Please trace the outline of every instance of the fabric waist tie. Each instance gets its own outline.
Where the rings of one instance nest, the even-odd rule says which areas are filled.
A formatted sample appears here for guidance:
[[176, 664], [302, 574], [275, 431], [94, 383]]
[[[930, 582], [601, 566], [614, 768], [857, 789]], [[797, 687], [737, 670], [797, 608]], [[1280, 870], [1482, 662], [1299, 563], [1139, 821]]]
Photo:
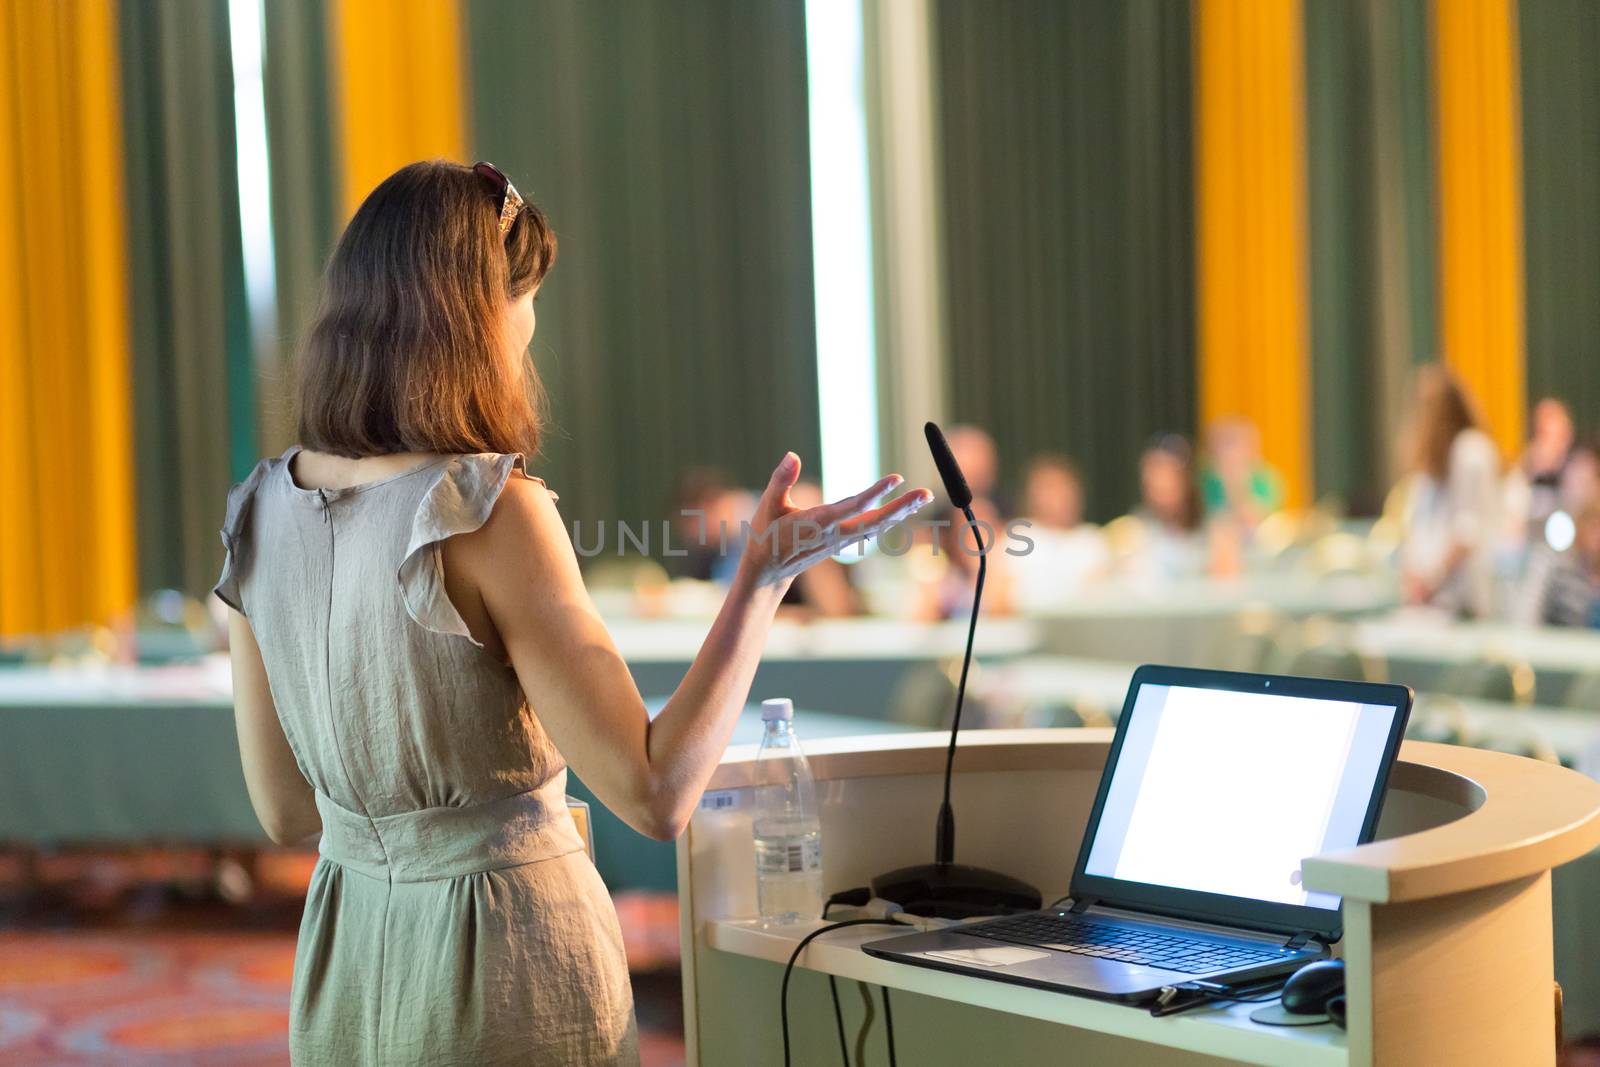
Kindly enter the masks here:
[[319, 790], [314, 795], [324, 825], [318, 852], [329, 860], [376, 878], [396, 882], [416, 882], [446, 879], [548, 859], [585, 849], [564, 799], [565, 773], [536, 790], [466, 807], [437, 807], [371, 818], [341, 806]]

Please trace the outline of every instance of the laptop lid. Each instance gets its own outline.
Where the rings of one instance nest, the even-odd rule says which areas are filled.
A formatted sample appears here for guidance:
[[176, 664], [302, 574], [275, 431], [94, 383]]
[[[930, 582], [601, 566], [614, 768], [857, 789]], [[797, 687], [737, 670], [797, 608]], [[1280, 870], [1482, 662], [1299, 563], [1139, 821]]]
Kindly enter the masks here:
[[1301, 886], [1300, 863], [1304, 858], [1369, 842], [1375, 831], [1388, 778], [1413, 701], [1408, 687], [1143, 665], [1133, 675], [1069, 888], [1075, 900], [1094, 898], [1105, 904], [1264, 931], [1310, 932], [1331, 941], [1343, 935], [1339, 896], [1307, 891]]

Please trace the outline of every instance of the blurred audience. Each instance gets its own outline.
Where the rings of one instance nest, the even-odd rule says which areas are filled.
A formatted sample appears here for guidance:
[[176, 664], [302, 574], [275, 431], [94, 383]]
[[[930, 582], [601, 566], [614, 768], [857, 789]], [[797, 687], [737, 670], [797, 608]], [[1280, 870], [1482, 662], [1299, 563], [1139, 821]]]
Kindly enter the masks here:
[[1566, 405], [1556, 398], [1546, 397], [1536, 403], [1531, 414], [1530, 436], [1520, 460], [1506, 475], [1504, 496], [1507, 541], [1517, 558], [1529, 562], [1543, 540], [1545, 527], [1551, 516], [1563, 508], [1562, 491], [1563, 477], [1577, 445], [1572, 417]]
[[[663, 563], [671, 577], [710, 581], [716, 560], [717, 544], [714, 527], [708, 525], [709, 517], [730, 487], [723, 472], [713, 467], [690, 467], [679, 478], [670, 508], [670, 519], [672, 527], [672, 553], [663, 555]], [[680, 549], [686, 554], [677, 555]]]
[[[934, 516], [920, 534], [913, 561], [919, 592], [915, 617], [927, 621], [963, 617], [970, 613], [980, 555], [973, 530], [962, 513], [947, 507]], [[1015, 613], [1011, 564], [1016, 560], [1005, 552], [1011, 545], [1003, 517], [988, 498], [975, 495], [972, 506], [983, 541], [988, 565], [981, 608], [984, 614], [1001, 616]]]
[[1494, 543], [1501, 526], [1500, 458], [1495, 445], [1484, 431], [1471, 399], [1453, 373], [1440, 363], [1421, 367], [1416, 378], [1414, 406], [1406, 440], [1411, 489], [1407, 499], [1400, 561], [1403, 596], [1408, 603], [1432, 605], [1458, 616], [1485, 618], [1494, 608]]
[[1132, 577], [1151, 580], [1191, 577], [1205, 573], [1207, 553], [1202, 530], [1201, 502], [1196, 481], [1192, 446], [1184, 436], [1166, 433], [1155, 438], [1144, 450], [1140, 462], [1141, 503], [1133, 515], [1139, 526], [1136, 546], [1123, 563], [1124, 570]]
[[991, 511], [996, 514], [1009, 515], [1013, 513], [1000, 489], [1000, 470], [998, 450], [993, 437], [983, 429], [969, 424], [960, 424], [951, 428], [946, 438], [952, 453], [976, 499], [988, 502]]
[[1600, 500], [1591, 500], [1577, 515], [1571, 534], [1572, 543], [1561, 552], [1549, 547], [1534, 555], [1517, 621], [1527, 624], [1578, 627], [1600, 626]]
[[[785, 614], [812, 617], [844, 617], [862, 614], [861, 599], [852, 583], [851, 569], [834, 558], [813, 565], [797, 577], [784, 597], [782, 610]], [[791, 491], [791, 499], [797, 508], [819, 507], [824, 501], [820, 486], [811, 481], [800, 481]], [[849, 554], [854, 555], [856, 549], [849, 549]]]
[[1576, 442], [1574, 424], [1567, 405], [1556, 398], [1546, 397], [1538, 402], [1533, 409], [1531, 436], [1517, 471], [1529, 488], [1530, 501], [1529, 516], [1540, 523], [1559, 507], [1563, 474], [1572, 458]]
[[1030, 525], [1018, 528], [1018, 533], [1032, 544], [1002, 544], [1018, 553], [1008, 560], [1018, 610], [1026, 612], [1048, 611], [1084, 586], [1104, 577], [1111, 568], [1111, 554], [1099, 527], [1083, 522], [1083, 486], [1077, 469], [1065, 456], [1046, 454], [1032, 459], [1025, 478], [1021, 519]]
[[[1600, 452], [1577, 440], [1572, 413], [1558, 397], [1541, 398], [1531, 412], [1529, 439], [1516, 465], [1502, 475], [1500, 456], [1463, 385], [1447, 367], [1434, 363], [1417, 371], [1413, 405], [1402, 439], [1405, 468], [1398, 568], [1403, 600], [1466, 618], [1507, 617], [1523, 623], [1580, 626], [1600, 624]], [[973, 509], [990, 544], [984, 604], [986, 614], [1049, 613], [1095, 583], [1125, 580], [1146, 585], [1203, 577], [1230, 578], [1289, 557], [1258, 553], [1261, 523], [1284, 506], [1283, 480], [1262, 454], [1259, 431], [1249, 420], [1231, 417], [1215, 421], [1206, 432], [1203, 465], [1185, 436], [1166, 433], [1151, 439], [1138, 460], [1139, 502], [1131, 513], [1102, 529], [1084, 518], [1086, 487], [1078, 468], [1064, 454], [1042, 453], [1032, 457], [1019, 484], [1018, 508], [1006, 508], [998, 450], [990, 433], [969, 423], [953, 427], [946, 436], [974, 494]], [[947, 508], [942, 514], [907, 528], [897, 551], [871, 553], [861, 566], [833, 561], [814, 567], [792, 585], [783, 610], [797, 617], [836, 618], [875, 612], [926, 620], [961, 618], [969, 611], [977, 563], [973, 536], [962, 514]], [[740, 527], [755, 499], [712, 467], [695, 467], [681, 477], [674, 507], [673, 547], [689, 554], [662, 558], [675, 577], [719, 582], [738, 562]], [[804, 481], [793, 490], [797, 505], [811, 506], [822, 501], [818, 485]]]
[[1208, 460], [1201, 474], [1201, 493], [1206, 514], [1209, 518], [1229, 520], [1250, 531], [1264, 518], [1283, 506], [1283, 489], [1281, 476], [1261, 458], [1260, 433], [1253, 423], [1241, 418], [1228, 418], [1215, 421], [1207, 432]]
[[680, 477], [670, 517], [672, 527], [671, 554], [662, 553], [662, 562], [670, 577], [722, 582], [730, 579], [737, 566], [740, 548], [741, 524], [754, 514], [756, 494], [733, 486], [722, 470], [711, 467], [691, 467]]

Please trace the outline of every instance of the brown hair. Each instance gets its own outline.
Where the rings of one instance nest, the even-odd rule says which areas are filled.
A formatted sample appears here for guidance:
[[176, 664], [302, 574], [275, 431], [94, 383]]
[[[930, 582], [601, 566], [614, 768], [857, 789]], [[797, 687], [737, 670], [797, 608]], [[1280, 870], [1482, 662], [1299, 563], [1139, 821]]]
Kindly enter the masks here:
[[1416, 420], [1411, 429], [1411, 464], [1413, 469], [1424, 472], [1440, 482], [1448, 477], [1450, 451], [1455, 440], [1463, 430], [1478, 428], [1480, 424], [1474, 405], [1457, 377], [1443, 364], [1434, 363], [1419, 367], [1416, 379]]
[[506, 301], [519, 299], [540, 284], [556, 258], [556, 239], [539, 209], [527, 202], [506, 234], [499, 232], [500, 195], [491, 182], [468, 167], [438, 160], [404, 166], [375, 188], [350, 220], [326, 268], [319, 311], [301, 346], [298, 436], [303, 447], [352, 458], [411, 451], [443, 453], [538, 452], [544, 392], [530, 360], [524, 359], [520, 370], [504, 357], [503, 318]]

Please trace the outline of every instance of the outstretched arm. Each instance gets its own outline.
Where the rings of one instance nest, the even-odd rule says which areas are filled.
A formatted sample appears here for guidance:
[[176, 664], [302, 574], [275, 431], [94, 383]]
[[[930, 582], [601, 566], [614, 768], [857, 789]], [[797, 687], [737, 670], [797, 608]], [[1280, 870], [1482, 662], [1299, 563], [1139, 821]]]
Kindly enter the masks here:
[[791, 453], [777, 467], [759, 504], [749, 540], [727, 598], [682, 683], [652, 723], [626, 665], [584, 588], [573, 548], [549, 493], [535, 481], [509, 482], [488, 522], [479, 530], [446, 542], [446, 568], [454, 567], [476, 589], [539, 719], [569, 764], [605, 804], [636, 829], [655, 838], [670, 839], [679, 835], [725, 748], [747, 697], [770, 624], [789, 582], [809, 565], [907, 518], [932, 498], [926, 490], [911, 490], [881, 508], [873, 506], [901, 481], [890, 475], [856, 497], [802, 511], [793, 507], [788, 495], [799, 474], [800, 460]]

